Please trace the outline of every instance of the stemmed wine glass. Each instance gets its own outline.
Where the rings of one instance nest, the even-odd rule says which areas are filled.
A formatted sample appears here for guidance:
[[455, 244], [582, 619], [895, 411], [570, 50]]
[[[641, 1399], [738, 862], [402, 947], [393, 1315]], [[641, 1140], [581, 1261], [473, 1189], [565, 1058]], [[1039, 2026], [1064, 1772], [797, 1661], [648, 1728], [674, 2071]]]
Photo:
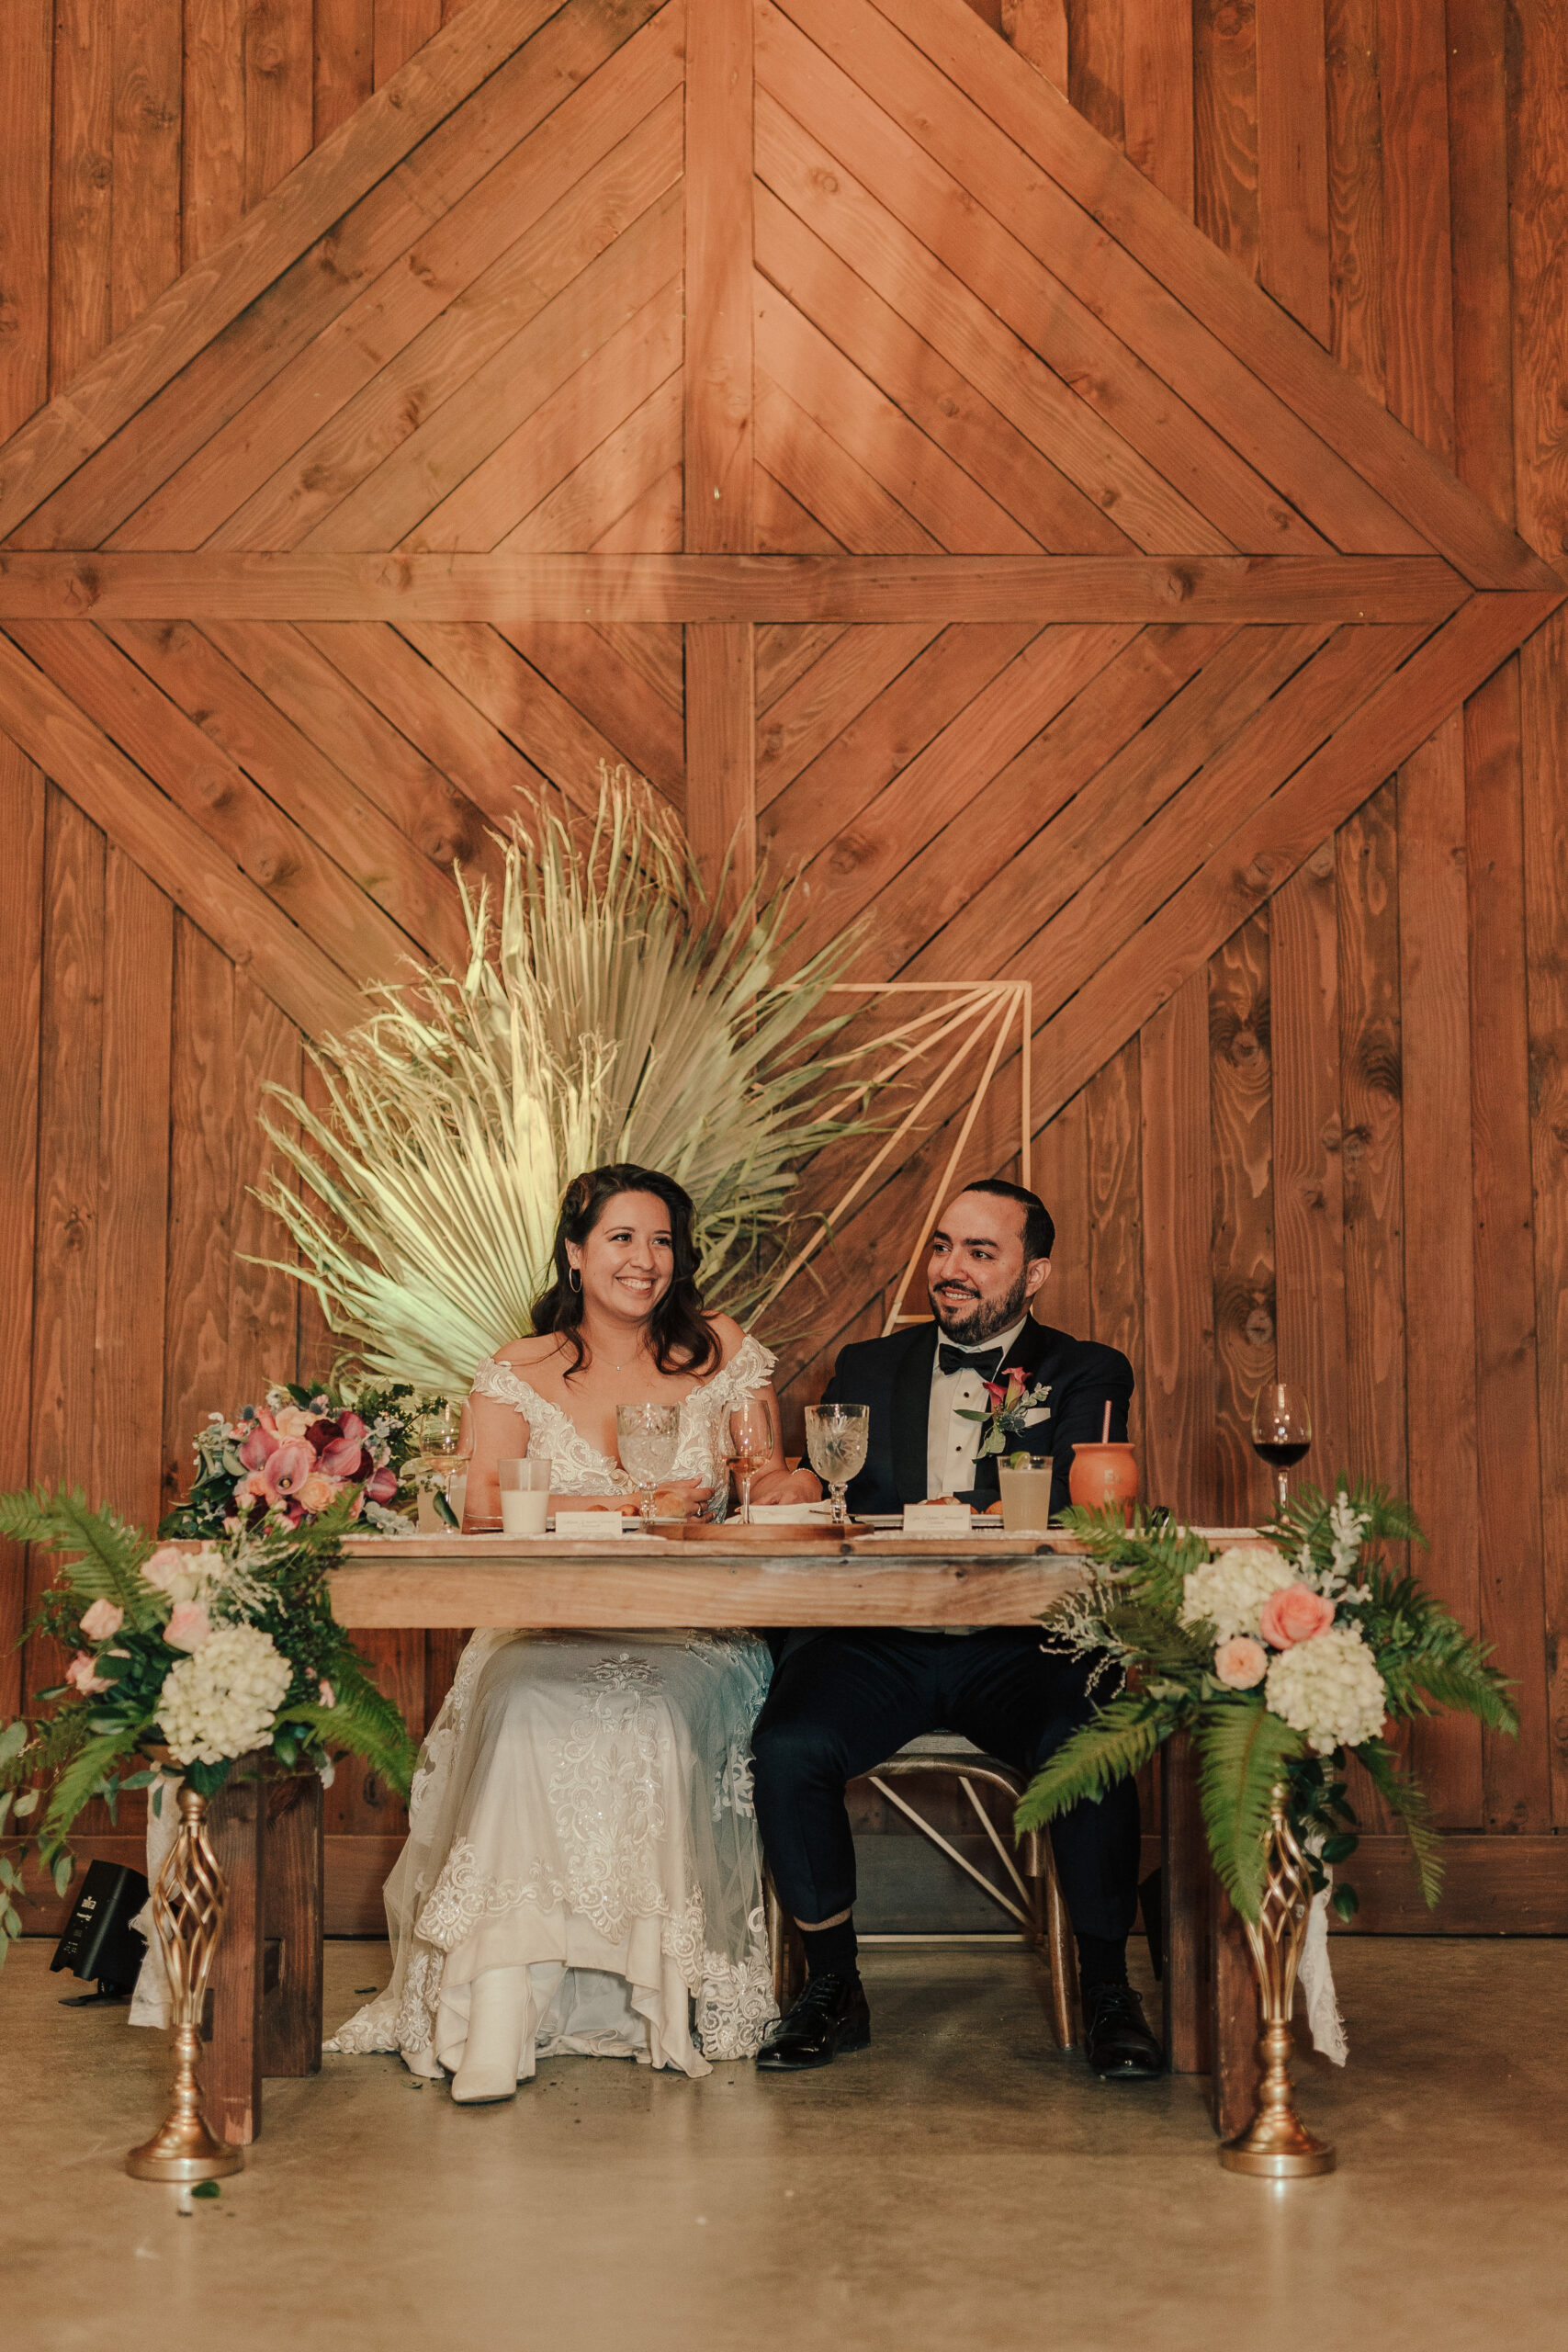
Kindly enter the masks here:
[[1290, 1382], [1273, 1382], [1263, 1386], [1255, 1402], [1251, 1423], [1251, 1440], [1254, 1449], [1271, 1470], [1275, 1480], [1277, 1514], [1282, 1519], [1288, 1506], [1287, 1471], [1305, 1455], [1312, 1442], [1312, 1419], [1304, 1390]]
[[419, 1453], [414, 1467], [418, 1482], [432, 1493], [434, 1510], [455, 1532], [461, 1528], [462, 1508], [454, 1506], [453, 1488], [460, 1474], [465, 1474], [472, 1454], [472, 1443], [464, 1427], [461, 1407], [445, 1400], [429, 1409], [421, 1419], [418, 1430]]
[[739, 1486], [741, 1499], [740, 1524], [752, 1525], [750, 1498], [752, 1481], [757, 1470], [772, 1459], [775, 1448], [772, 1419], [761, 1400], [752, 1397], [730, 1411], [727, 1420], [727, 1460]]
[[639, 1488], [643, 1532], [652, 1535], [655, 1523], [655, 1488], [672, 1470], [680, 1445], [681, 1407], [649, 1404], [617, 1404], [615, 1410], [617, 1445], [621, 1464]]
[[863, 1404], [833, 1404], [807, 1408], [805, 1416], [808, 1457], [813, 1470], [831, 1488], [831, 1523], [839, 1528], [847, 1524], [846, 1488], [866, 1462], [869, 1434], [869, 1408]]

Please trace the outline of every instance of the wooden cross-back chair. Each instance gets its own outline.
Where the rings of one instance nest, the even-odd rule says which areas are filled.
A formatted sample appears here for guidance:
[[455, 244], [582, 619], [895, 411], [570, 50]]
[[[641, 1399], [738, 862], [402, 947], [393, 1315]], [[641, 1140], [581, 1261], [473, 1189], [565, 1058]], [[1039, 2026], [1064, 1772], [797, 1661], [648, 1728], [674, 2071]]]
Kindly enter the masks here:
[[[1058, 1884], [1048, 1831], [1024, 1832], [1015, 1854], [998, 1832], [979, 1792], [986, 1787], [1001, 1791], [1016, 1807], [1030, 1776], [952, 1734], [935, 1733], [913, 1740], [864, 1777], [923, 1837], [980, 1886], [990, 1900], [1017, 1923], [1025, 1948], [1045, 1959], [1050, 1970], [1052, 2026], [1057, 2046], [1066, 2052], [1081, 2042], [1081, 2019], [1076, 1954], [1069, 1920]], [[934, 1778], [956, 1779], [1002, 1865], [1008, 1883], [998, 1887], [892, 1783]], [[782, 2012], [793, 2002], [804, 1980], [804, 1950], [796, 1928], [778, 1900], [770, 1878], [767, 1883], [767, 1913], [774, 1995]]]

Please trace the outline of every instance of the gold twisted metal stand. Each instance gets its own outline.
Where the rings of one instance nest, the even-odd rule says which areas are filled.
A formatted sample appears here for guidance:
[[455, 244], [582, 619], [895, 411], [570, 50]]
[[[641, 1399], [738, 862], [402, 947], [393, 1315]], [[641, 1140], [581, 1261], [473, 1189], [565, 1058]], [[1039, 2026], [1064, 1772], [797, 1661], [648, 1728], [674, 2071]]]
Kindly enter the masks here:
[[1307, 1861], [1285, 1815], [1286, 1788], [1281, 1782], [1273, 1791], [1264, 1891], [1258, 1923], [1244, 1922], [1259, 1980], [1264, 2030], [1258, 2042], [1264, 2067], [1258, 2110], [1248, 2130], [1220, 2147], [1220, 2164], [1231, 2171], [1279, 2179], [1323, 2175], [1336, 2168], [1335, 2150], [1305, 2131], [1294, 2110], [1290, 2060], [1293, 2046], [1292, 2018], [1295, 1986], [1312, 1896]]
[[202, 2116], [196, 2071], [208, 1985], [224, 1917], [226, 1889], [205, 1826], [208, 1799], [185, 1782], [178, 1792], [181, 1826], [152, 1894], [154, 1926], [164, 1951], [172, 1996], [175, 2039], [175, 2067], [172, 2109], [152, 2139], [127, 2154], [125, 2169], [132, 2177], [186, 2184], [233, 2174], [243, 2168], [243, 2152], [212, 2136]]

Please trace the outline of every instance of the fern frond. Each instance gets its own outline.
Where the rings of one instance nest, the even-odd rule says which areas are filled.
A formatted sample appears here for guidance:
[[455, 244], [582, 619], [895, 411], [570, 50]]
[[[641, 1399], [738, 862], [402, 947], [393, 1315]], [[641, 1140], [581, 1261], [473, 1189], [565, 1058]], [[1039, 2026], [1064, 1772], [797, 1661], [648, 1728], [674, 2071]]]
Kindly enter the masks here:
[[1381, 1737], [1362, 1742], [1353, 1749], [1382, 1798], [1404, 1826], [1410, 1844], [1423, 1898], [1428, 1909], [1435, 1908], [1441, 1891], [1443, 1867], [1439, 1837], [1430, 1825], [1427, 1801], [1420, 1786], [1405, 1774], [1396, 1752]]
[[1244, 1919], [1257, 1921], [1265, 1871], [1265, 1848], [1275, 1787], [1284, 1777], [1287, 1763], [1303, 1751], [1304, 1738], [1258, 1700], [1238, 1699], [1204, 1707], [1196, 1717], [1194, 1738], [1198, 1758], [1200, 1796], [1215, 1871]]
[[1098, 1800], [1122, 1780], [1132, 1777], [1152, 1757], [1176, 1721], [1168, 1706], [1145, 1695], [1123, 1694], [1103, 1705], [1091, 1721], [1074, 1733], [1049, 1758], [1026, 1789], [1015, 1812], [1015, 1826], [1021, 1831], [1038, 1828], [1080, 1802]]
[[139, 1727], [130, 1724], [90, 1737], [59, 1776], [51, 1792], [44, 1826], [44, 1838], [56, 1843], [64, 1842], [78, 1814], [96, 1792], [107, 1770], [118, 1758], [133, 1750], [140, 1735]]
[[363, 1673], [340, 1666], [334, 1687], [335, 1705], [330, 1708], [305, 1702], [288, 1708], [278, 1720], [304, 1724], [329, 1748], [344, 1750], [361, 1757], [400, 1798], [408, 1798], [418, 1751], [398, 1708]]
[[0, 1533], [17, 1541], [46, 1545], [54, 1550], [81, 1555], [62, 1562], [61, 1576], [85, 1603], [102, 1598], [119, 1607], [133, 1628], [143, 1631], [159, 1622], [164, 1607], [162, 1598], [139, 1572], [152, 1547], [144, 1534], [108, 1509], [90, 1510], [81, 1489], [51, 1491], [41, 1487], [0, 1496]]

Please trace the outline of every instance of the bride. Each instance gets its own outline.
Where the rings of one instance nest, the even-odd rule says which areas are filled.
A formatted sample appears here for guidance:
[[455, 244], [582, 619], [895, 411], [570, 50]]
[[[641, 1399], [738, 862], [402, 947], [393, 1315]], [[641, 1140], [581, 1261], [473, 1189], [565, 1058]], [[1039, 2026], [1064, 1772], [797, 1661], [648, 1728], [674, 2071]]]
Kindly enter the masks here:
[[[399, 2050], [412, 2071], [435, 2079], [446, 2069], [460, 2104], [511, 2098], [542, 2054], [627, 2055], [693, 2075], [754, 2052], [773, 2014], [749, 1746], [771, 1667], [765, 1644], [742, 1633], [525, 1634], [488, 1628], [473, 1634], [419, 1759], [410, 1803], [410, 1837], [385, 1888], [395, 1962], [390, 1987], [339, 2031], [329, 2051]], [[468, 1408], [472, 1442], [465, 1526], [495, 1522], [499, 1461], [548, 1455], [552, 1495], [622, 1497], [632, 1487], [615, 1453], [617, 1403], [680, 1403], [681, 1442], [662, 1509], [723, 1515], [727, 1416], [746, 1400], [761, 1403], [780, 1442], [770, 1353], [728, 1317], [700, 1309], [689, 1195], [664, 1174], [620, 1164], [576, 1177], [563, 1201], [554, 1248], [554, 1282], [534, 1308], [535, 1331], [478, 1366]], [[779, 1470], [754, 1481], [756, 1500], [815, 1499], [821, 1490], [810, 1474]]]

